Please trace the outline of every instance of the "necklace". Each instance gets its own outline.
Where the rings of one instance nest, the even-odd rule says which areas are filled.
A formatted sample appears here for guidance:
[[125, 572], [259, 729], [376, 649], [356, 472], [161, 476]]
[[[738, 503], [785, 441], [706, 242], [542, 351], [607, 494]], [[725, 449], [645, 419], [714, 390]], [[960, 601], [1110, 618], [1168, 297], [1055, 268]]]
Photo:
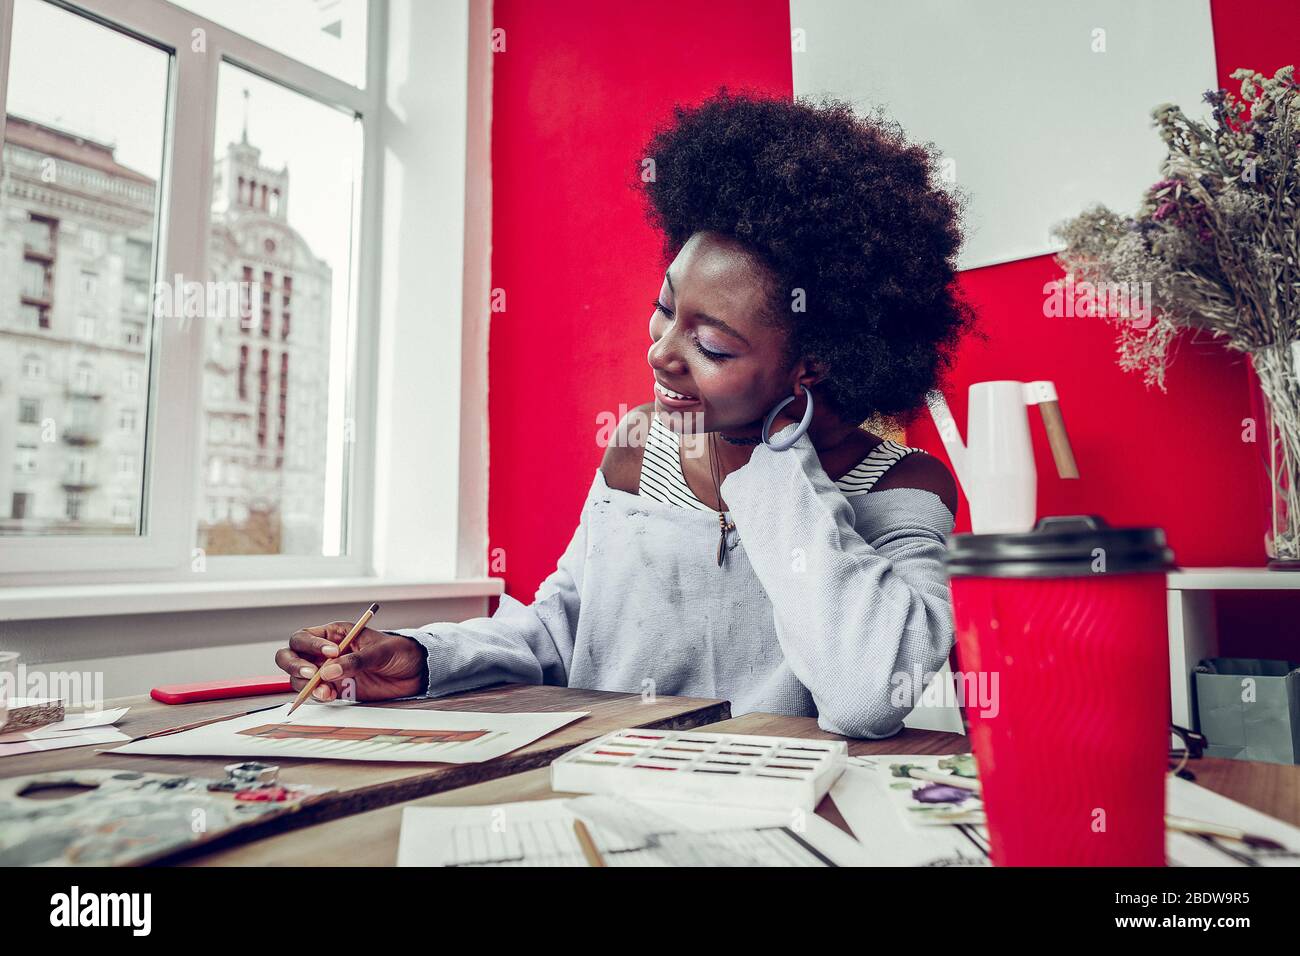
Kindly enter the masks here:
[[754, 438], [735, 438], [722, 433], [723, 440], [731, 444], [741, 446], [753, 446], [760, 443], [762, 439]]
[[[720, 533], [717, 554], [717, 563], [720, 568], [723, 564], [726, 548], [727, 534], [735, 529], [735, 523], [726, 521], [724, 512], [720, 510], [718, 514]], [[715, 489], [715, 495], [719, 505], [721, 505], [720, 487], [717, 470], [716, 445], [714, 438], [715, 432], [710, 432], [710, 467]]]

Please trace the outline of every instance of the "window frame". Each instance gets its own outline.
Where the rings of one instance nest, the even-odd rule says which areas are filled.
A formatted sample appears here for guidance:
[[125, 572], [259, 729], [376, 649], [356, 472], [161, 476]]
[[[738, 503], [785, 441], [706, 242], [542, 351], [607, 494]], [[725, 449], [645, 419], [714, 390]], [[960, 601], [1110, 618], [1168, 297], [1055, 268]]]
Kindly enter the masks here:
[[[148, 393], [137, 410], [145, 409], [145, 445], [137, 469], [143, 472], [138, 535], [8, 536], [0, 549], [0, 574], [7, 585], [77, 585], [154, 580], [191, 580], [200, 569], [207, 580], [243, 581], [268, 578], [351, 577], [370, 573], [373, 566], [374, 503], [373, 470], [358, 463], [373, 461], [376, 396], [377, 335], [358, 332], [377, 328], [380, 216], [383, 201], [381, 172], [387, 14], [384, 0], [367, 0], [366, 83], [364, 90], [318, 71], [165, 0], [45, 0], [170, 54], [165, 113], [167, 123], [160, 185], [156, 199], [157, 235], [153, 277], [207, 277], [218, 75], [225, 61], [313, 99], [361, 117], [363, 140], [350, 263], [345, 420], [355, 422], [343, 459], [343, 556], [205, 556], [197, 551], [197, 528], [201, 505], [203, 402], [203, 323], [154, 317], [145, 328], [151, 340]], [[0, 0], [0, 138], [2, 142], [15, 0]], [[194, 52], [190, 46], [196, 30], [204, 30], [205, 52]]]

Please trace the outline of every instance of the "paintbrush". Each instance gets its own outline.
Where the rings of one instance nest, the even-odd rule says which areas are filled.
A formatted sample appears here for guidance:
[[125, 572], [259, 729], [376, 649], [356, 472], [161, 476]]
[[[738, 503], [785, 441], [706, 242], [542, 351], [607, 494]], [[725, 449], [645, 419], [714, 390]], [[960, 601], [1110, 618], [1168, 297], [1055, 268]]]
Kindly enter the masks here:
[[920, 768], [912, 767], [907, 774], [914, 779], [943, 784], [979, 793], [981, 788], [978, 780], [971, 778], [958, 776], [954, 774], [929, 771]]
[[1285, 849], [1283, 845], [1269, 838], [1249, 833], [1240, 829], [1198, 820], [1166, 815], [1165, 820], [1167, 829], [1202, 836], [1212, 836], [1243, 843], [1254, 849], [1273, 850], [1280, 851]]
[[[362, 631], [377, 612], [379, 608], [378, 603], [372, 603], [369, 607], [351, 628], [346, 636], [338, 645], [339, 652], [338, 657], [342, 657], [352, 640]], [[302, 689], [290, 707], [286, 716], [291, 715], [311, 694], [321, 681], [321, 668], [318, 667], [315, 674]]]

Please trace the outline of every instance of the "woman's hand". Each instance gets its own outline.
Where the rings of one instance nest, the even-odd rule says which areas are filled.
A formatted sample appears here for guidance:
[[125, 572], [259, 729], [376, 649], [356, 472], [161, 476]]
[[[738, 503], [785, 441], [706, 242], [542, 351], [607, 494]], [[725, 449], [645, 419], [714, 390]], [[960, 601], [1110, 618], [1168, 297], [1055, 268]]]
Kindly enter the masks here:
[[312, 698], [319, 701], [329, 701], [342, 698], [360, 701], [380, 700], [417, 695], [425, 691], [428, 683], [426, 651], [413, 639], [365, 628], [353, 640], [345, 653], [339, 655], [339, 645], [353, 626], [353, 622], [334, 622], [299, 630], [291, 637], [288, 647], [278, 650], [275, 657], [276, 665], [288, 673], [293, 691], [300, 691], [320, 668], [322, 679], [313, 692]]

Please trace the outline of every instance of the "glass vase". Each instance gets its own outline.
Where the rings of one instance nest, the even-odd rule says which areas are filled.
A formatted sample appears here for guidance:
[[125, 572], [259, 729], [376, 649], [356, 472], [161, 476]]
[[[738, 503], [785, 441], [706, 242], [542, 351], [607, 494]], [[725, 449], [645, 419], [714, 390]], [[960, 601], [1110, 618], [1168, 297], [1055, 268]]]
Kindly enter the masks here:
[[1300, 340], [1263, 347], [1249, 353], [1263, 403], [1264, 419], [1260, 443], [1267, 487], [1268, 527], [1264, 541], [1271, 570], [1300, 570], [1300, 467]]

